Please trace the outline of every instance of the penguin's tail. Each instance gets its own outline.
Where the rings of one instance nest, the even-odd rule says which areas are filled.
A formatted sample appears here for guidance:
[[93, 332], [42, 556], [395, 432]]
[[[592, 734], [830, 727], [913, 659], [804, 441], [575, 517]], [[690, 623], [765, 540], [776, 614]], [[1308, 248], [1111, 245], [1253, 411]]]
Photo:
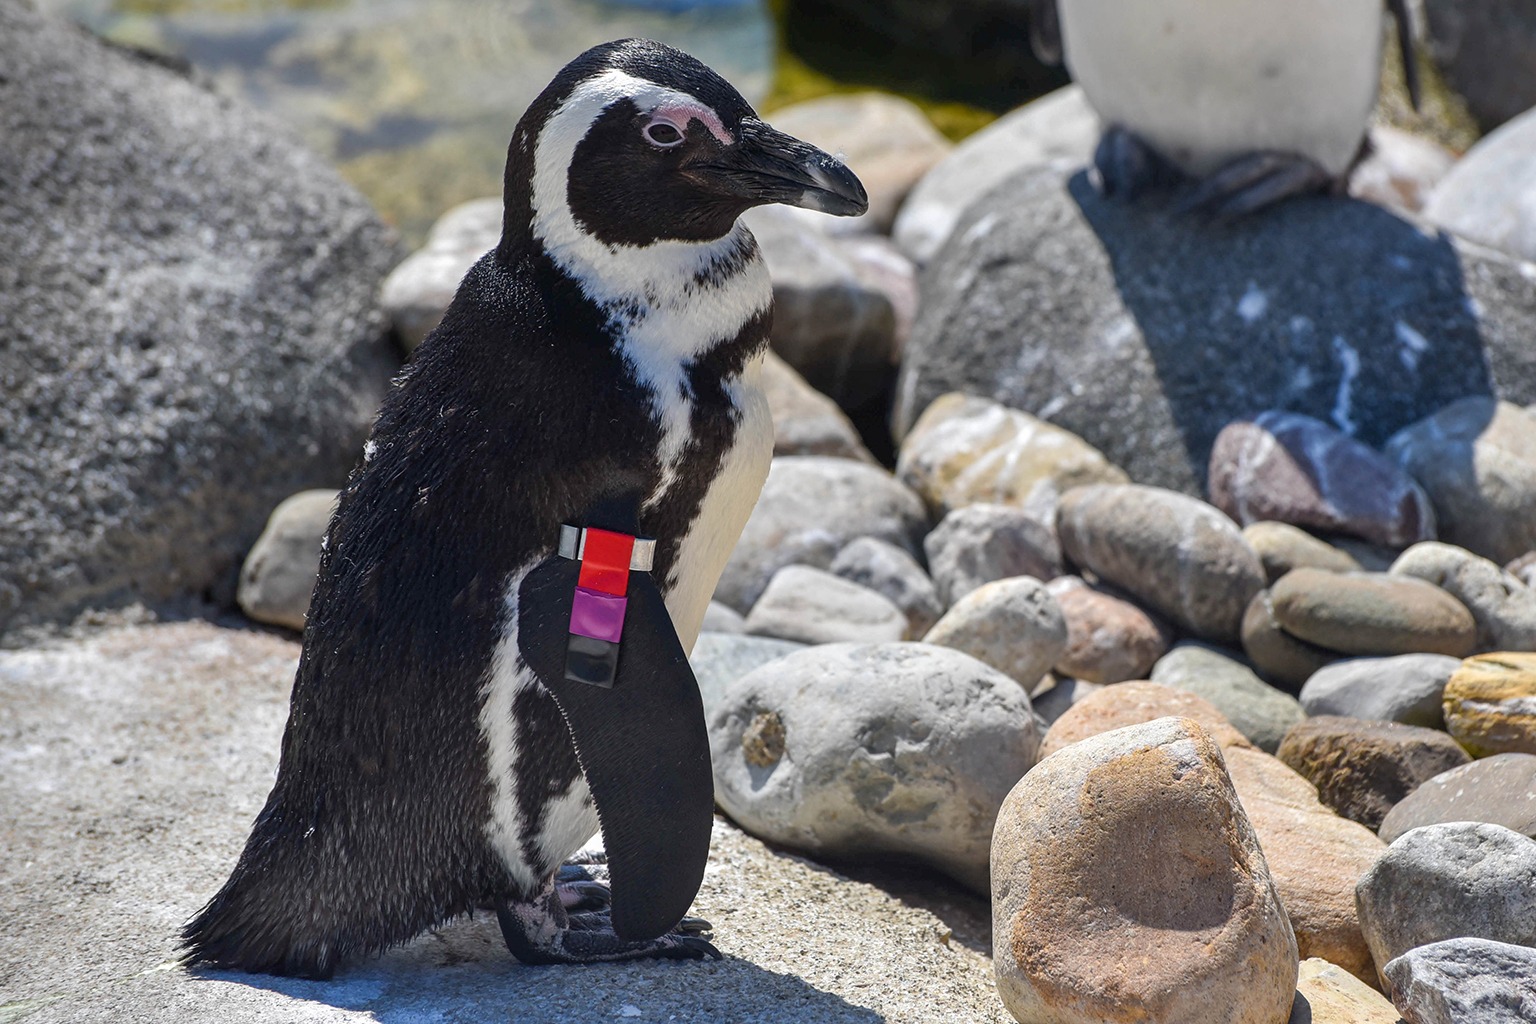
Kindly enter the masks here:
[[248, 872], [244, 860], [220, 891], [184, 927], [181, 933], [182, 961], [185, 966], [202, 965], [250, 972], [328, 980], [340, 962], [356, 948], [335, 927], [322, 919], [330, 915], [314, 914], [305, 893], [294, 887], [273, 885], [270, 874], [262, 875]]

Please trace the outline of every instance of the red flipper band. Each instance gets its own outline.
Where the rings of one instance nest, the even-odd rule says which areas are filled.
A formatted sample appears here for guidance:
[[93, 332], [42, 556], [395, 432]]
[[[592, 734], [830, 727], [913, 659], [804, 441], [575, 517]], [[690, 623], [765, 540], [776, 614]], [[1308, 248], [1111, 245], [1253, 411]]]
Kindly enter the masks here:
[[571, 612], [565, 674], [568, 679], [602, 687], [611, 687], [616, 677], [619, 647], [627, 604], [628, 580], [630, 571], [649, 571], [654, 543], [625, 534], [594, 528], [580, 530], [565, 525], [562, 529], [560, 552], [566, 558], [579, 558], [581, 564]]

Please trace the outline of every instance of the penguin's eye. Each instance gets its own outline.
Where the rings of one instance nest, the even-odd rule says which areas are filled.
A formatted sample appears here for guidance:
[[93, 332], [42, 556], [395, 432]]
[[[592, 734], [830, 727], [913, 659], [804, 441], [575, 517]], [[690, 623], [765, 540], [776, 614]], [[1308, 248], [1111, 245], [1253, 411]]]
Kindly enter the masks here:
[[665, 121], [656, 121], [647, 125], [643, 133], [648, 142], [659, 148], [671, 148], [680, 144], [684, 139], [683, 133], [672, 123]]

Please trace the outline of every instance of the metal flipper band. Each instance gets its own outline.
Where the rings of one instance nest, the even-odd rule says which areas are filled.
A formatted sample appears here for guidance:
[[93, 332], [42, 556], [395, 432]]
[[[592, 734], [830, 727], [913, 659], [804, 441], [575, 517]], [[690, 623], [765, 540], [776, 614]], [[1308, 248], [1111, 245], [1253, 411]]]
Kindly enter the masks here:
[[619, 648], [627, 603], [628, 580], [630, 571], [649, 571], [653, 563], [655, 541], [606, 530], [562, 525], [559, 548], [560, 556], [582, 562], [577, 587], [573, 598], [565, 672], [566, 679], [611, 689], [616, 678]]

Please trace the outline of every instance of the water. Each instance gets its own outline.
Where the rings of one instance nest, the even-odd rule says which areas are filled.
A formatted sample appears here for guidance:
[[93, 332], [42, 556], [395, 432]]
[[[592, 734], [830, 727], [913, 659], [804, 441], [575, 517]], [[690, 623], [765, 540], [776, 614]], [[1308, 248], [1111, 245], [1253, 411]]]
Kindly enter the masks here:
[[466, 199], [499, 193], [507, 142], [522, 110], [565, 62], [593, 44], [630, 35], [655, 38], [687, 50], [722, 73], [754, 104], [767, 94], [772, 75], [774, 31], [761, 0], [270, 0], [39, 0], [40, 4], [119, 42], [185, 58], [227, 92], [271, 112], [337, 165], [411, 244], [419, 242], [438, 213]]

